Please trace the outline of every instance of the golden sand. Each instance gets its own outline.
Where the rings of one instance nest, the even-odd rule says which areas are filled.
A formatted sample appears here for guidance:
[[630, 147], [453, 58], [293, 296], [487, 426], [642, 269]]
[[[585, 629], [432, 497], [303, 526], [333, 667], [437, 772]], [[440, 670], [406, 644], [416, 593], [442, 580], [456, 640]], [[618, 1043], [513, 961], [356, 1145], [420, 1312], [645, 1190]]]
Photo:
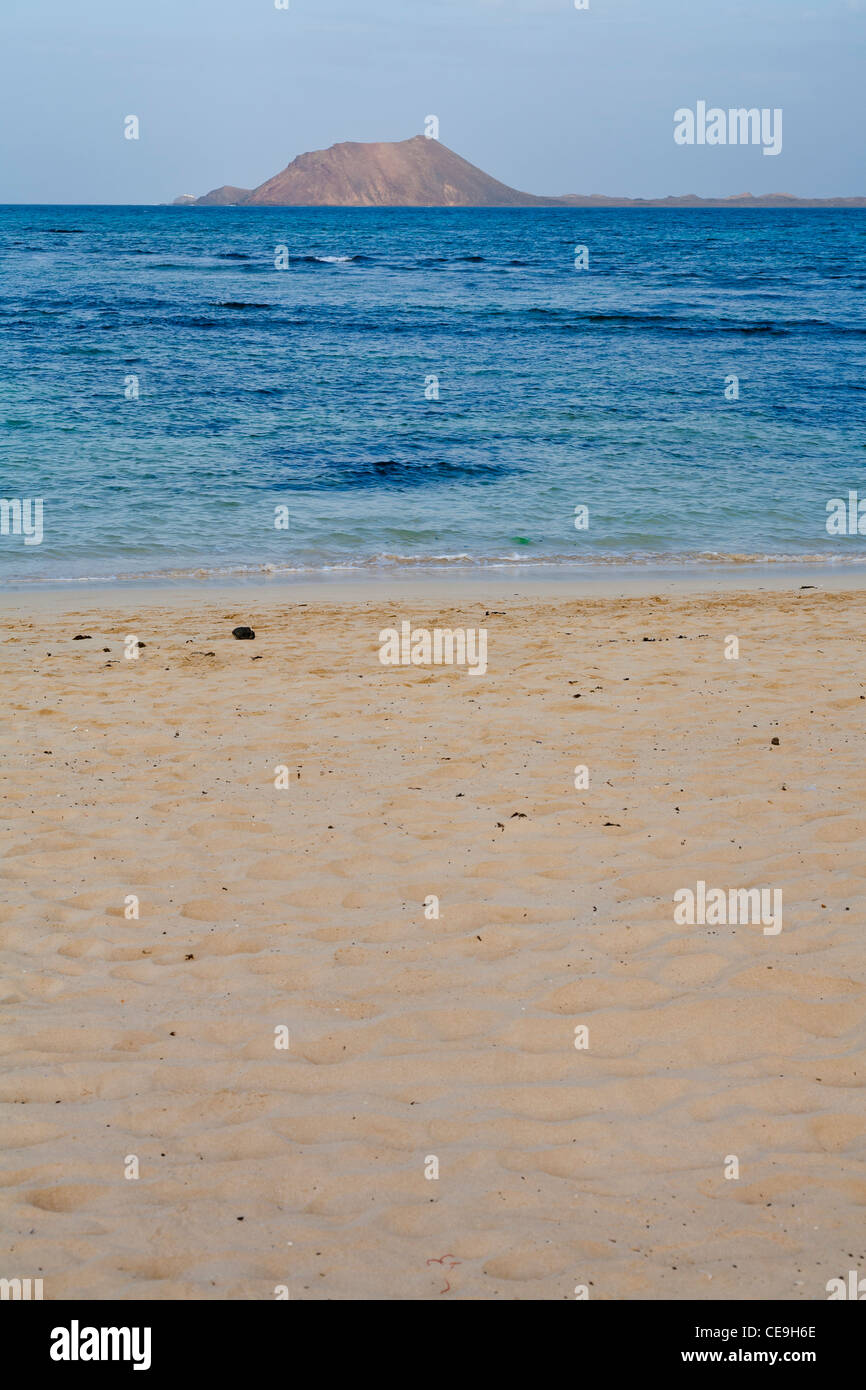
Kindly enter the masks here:
[[[2, 1275], [43, 1277], [46, 1298], [234, 1298], [351, 1299], [571, 1299], [582, 1284], [593, 1298], [825, 1299], [825, 1281], [866, 1262], [863, 907], [864, 594], [791, 591], [623, 598], [492, 595], [472, 585], [463, 598], [387, 596], [297, 602], [288, 594], [63, 596], [6, 610], [4, 642], [2, 965]], [[381, 666], [378, 634], [406, 618], [420, 626], [486, 628], [489, 672]], [[783, 890], [784, 928], [773, 937], [756, 925], [677, 926], [673, 894], [698, 883]], [[256, 642], [234, 641], [231, 628], [250, 622]], [[145, 643], [134, 660], [123, 656], [126, 635]], [[739, 660], [724, 657], [730, 635], [740, 639]]]

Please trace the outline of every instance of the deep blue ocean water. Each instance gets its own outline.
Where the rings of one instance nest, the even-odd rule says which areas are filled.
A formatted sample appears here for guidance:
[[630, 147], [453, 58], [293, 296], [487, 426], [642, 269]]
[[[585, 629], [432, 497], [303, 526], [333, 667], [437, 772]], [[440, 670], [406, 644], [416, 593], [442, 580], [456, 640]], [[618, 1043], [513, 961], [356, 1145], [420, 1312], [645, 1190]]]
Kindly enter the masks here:
[[[0, 207], [0, 497], [43, 499], [44, 537], [37, 546], [14, 534], [0, 536], [0, 583], [69, 579], [392, 567], [403, 564], [701, 563], [748, 558], [866, 560], [866, 535], [827, 535], [827, 501], [858, 489], [866, 498], [866, 213], [855, 211], [229, 209]], [[588, 247], [589, 270], [575, 270], [575, 246]], [[589, 507], [589, 529], [574, 529], [577, 505]], [[739, 377], [739, 400], [725, 399], [726, 378]], [[275, 507], [288, 508], [289, 529], [275, 529]], [[279, 246], [288, 247], [289, 269], [274, 268]]]

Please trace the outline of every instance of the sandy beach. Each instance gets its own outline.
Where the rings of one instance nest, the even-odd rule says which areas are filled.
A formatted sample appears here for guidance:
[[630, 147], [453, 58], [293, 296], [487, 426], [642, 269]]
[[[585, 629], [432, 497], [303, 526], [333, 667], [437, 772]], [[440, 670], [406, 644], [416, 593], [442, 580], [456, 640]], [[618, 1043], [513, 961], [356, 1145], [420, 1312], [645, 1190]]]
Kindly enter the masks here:
[[[571, 1299], [582, 1286], [592, 1299], [826, 1299], [826, 1281], [865, 1264], [863, 1209], [866, 1202], [862, 767], [866, 682], [859, 669], [866, 594], [839, 578], [835, 592], [787, 587], [576, 596], [498, 582], [372, 590], [97, 591], [4, 595], [0, 657], [7, 715], [2, 734], [2, 1276], [41, 1277], [49, 1299], [305, 1299]], [[486, 629], [488, 671], [381, 665], [379, 633], [406, 620], [418, 627]], [[785, 920], [775, 936], [753, 923], [678, 925], [673, 895], [699, 884], [782, 890]], [[231, 637], [237, 624], [253, 626], [255, 642]]]

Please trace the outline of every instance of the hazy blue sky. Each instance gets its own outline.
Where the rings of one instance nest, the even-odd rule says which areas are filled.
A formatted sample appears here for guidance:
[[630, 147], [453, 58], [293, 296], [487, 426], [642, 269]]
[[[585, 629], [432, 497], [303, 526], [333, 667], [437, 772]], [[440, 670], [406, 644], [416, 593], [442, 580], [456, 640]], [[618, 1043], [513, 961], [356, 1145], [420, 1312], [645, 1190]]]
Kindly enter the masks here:
[[[439, 115], [441, 141], [512, 186], [536, 193], [613, 193], [640, 196], [782, 191], [813, 196], [866, 194], [863, 147], [866, 118], [866, 0], [590, 0], [590, 11], [575, 11], [574, 0], [291, 0], [289, 12], [275, 10], [274, 0], [0, 0], [0, 202], [161, 202], [230, 182], [251, 188], [286, 165], [296, 154], [344, 140], [397, 140], [422, 132], [425, 115]], [[751, 147], [679, 147], [673, 141], [673, 112], [701, 99], [718, 106], [781, 107], [784, 112], [784, 151], [774, 159]], [[142, 121], [139, 142], [123, 139], [123, 119], [133, 113]]]

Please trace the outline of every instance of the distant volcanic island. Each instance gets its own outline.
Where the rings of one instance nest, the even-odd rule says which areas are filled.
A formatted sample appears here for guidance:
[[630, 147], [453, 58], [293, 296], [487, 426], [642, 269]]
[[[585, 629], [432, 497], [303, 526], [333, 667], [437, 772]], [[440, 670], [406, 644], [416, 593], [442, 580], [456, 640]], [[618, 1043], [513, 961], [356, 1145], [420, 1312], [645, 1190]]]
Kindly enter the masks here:
[[703, 198], [693, 195], [648, 199], [586, 195], [537, 196], [515, 190], [484, 173], [437, 140], [421, 135], [399, 142], [364, 143], [346, 142], [298, 156], [281, 172], [252, 190], [226, 185], [199, 197], [187, 195], [175, 199], [174, 206], [490, 207], [716, 207], [723, 208], [776, 207], [866, 207], [866, 197], [804, 199], [781, 193], [756, 196], [747, 193], [724, 198]]

